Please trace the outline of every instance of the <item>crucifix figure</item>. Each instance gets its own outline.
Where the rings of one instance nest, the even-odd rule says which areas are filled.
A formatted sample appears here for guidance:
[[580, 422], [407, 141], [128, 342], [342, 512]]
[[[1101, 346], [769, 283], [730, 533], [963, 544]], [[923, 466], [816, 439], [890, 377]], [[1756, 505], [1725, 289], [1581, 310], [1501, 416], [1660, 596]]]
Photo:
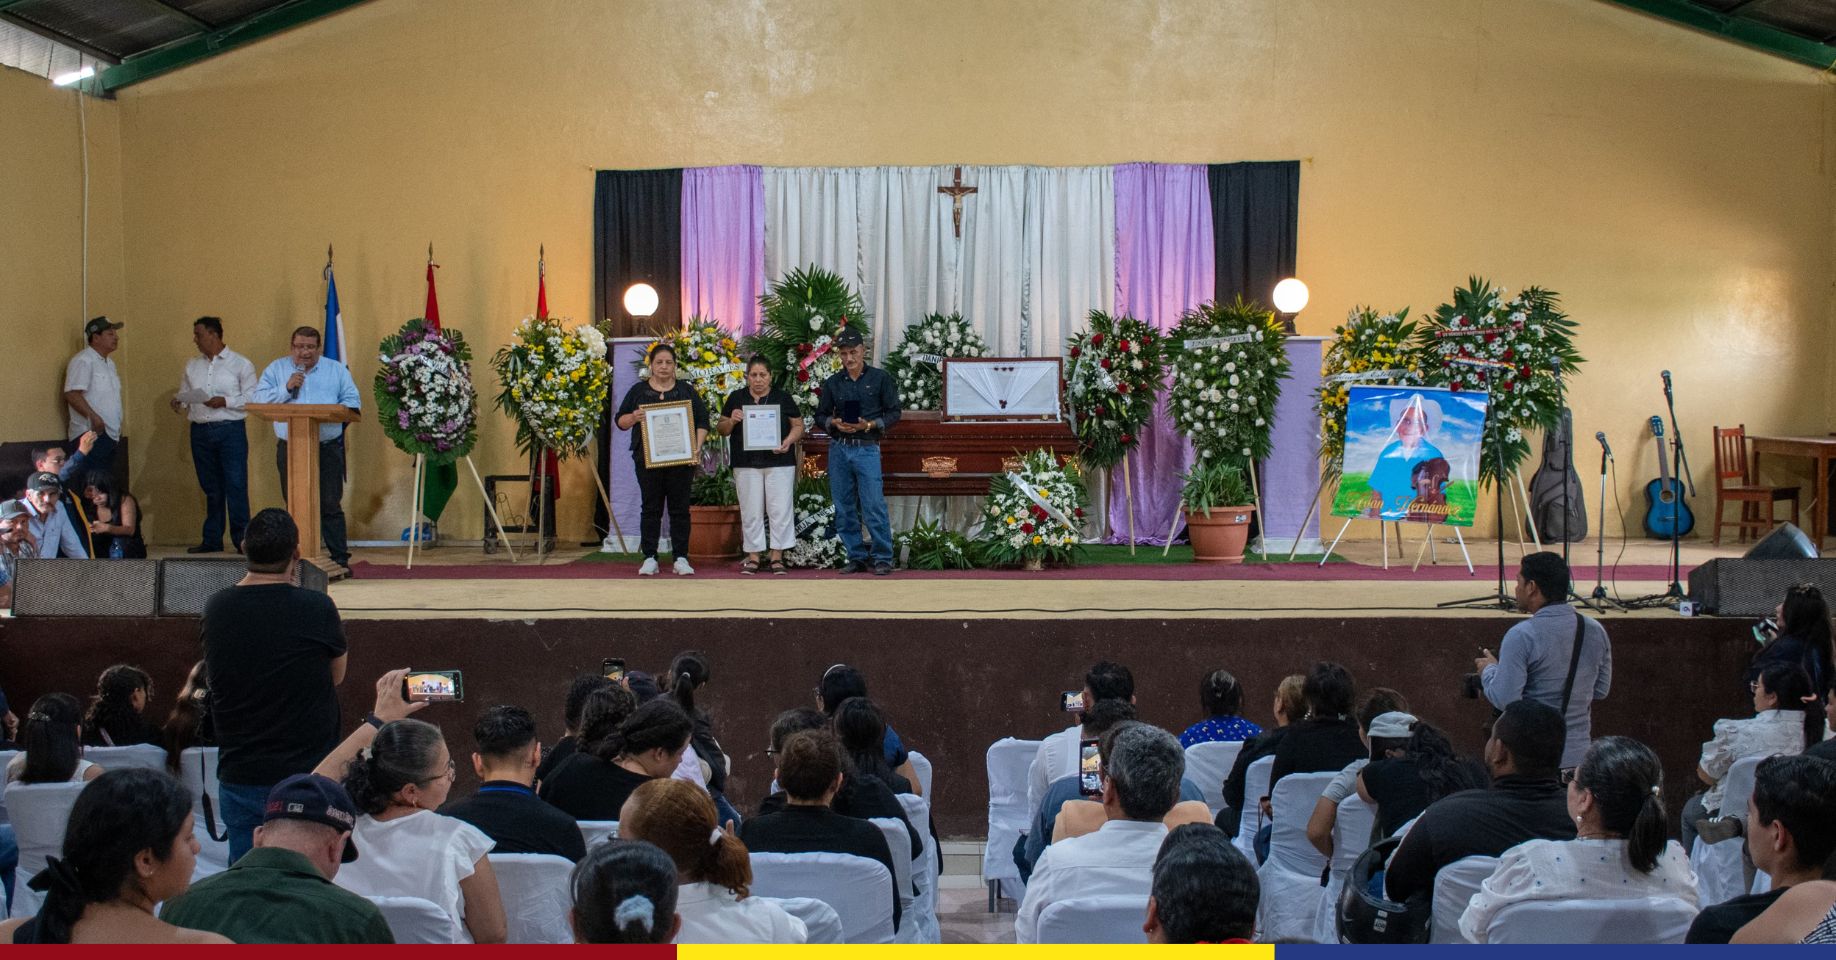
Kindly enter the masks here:
[[955, 236], [960, 240], [963, 208], [963, 197], [978, 192], [977, 188], [973, 186], [965, 186], [962, 181], [961, 172], [961, 166], [956, 166], [954, 173], [954, 184], [940, 186], [936, 189], [941, 194], [950, 196], [953, 201], [953, 224]]

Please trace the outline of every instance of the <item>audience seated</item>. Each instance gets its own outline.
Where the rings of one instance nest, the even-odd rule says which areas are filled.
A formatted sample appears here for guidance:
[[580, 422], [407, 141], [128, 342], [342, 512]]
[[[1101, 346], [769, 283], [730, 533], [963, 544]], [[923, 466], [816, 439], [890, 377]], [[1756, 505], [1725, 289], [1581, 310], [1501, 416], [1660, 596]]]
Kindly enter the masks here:
[[1675, 842], [1667, 840], [1666, 816], [1660, 788], [1664, 776], [1658, 758], [1648, 747], [1627, 737], [1606, 737], [1595, 741], [1567, 785], [1567, 807], [1577, 824], [1577, 840], [1532, 840], [1506, 851], [1494, 873], [1482, 883], [1460, 920], [1461, 933], [1472, 942], [1485, 943], [1492, 919], [1506, 905], [1531, 900], [1556, 901], [1668, 897], [1697, 906], [1695, 879], [1687, 857]]
[[674, 863], [679, 885], [676, 908], [682, 922], [675, 941], [682, 943], [784, 944], [805, 943], [807, 928], [774, 902], [748, 895], [752, 876], [749, 853], [738, 837], [716, 825], [716, 809], [708, 793], [681, 781], [656, 778], [632, 792], [619, 816], [621, 838], [648, 842], [662, 849]]
[[1495, 721], [1482, 755], [1491, 778], [1491, 788], [1464, 790], [1430, 804], [1417, 820], [1387, 863], [1385, 878], [1389, 899], [1400, 902], [1431, 893], [1436, 874], [1445, 866], [1470, 856], [1496, 857], [1529, 840], [1570, 840], [1576, 836], [1576, 824], [1569, 813], [1566, 791], [1557, 776], [1566, 738], [1566, 723], [1557, 708], [1536, 701], [1521, 700], [1507, 706]]
[[36, 555], [36, 543], [31, 536], [28, 522], [32, 514], [22, 500], [10, 499], [0, 503], [0, 609], [11, 609], [13, 605], [13, 581], [17, 560], [21, 557], [31, 557]]
[[574, 869], [570, 885], [573, 904], [569, 917], [576, 944], [667, 944], [675, 938], [683, 922], [677, 913], [678, 889], [675, 863], [659, 847], [643, 841], [613, 839], [593, 847]]
[[564, 699], [564, 722], [563, 735], [548, 751], [536, 771], [536, 779], [538, 783], [545, 781], [559, 765], [575, 752], [578, 746], [578, 736], [582, 728], [582, 715], [588, 696], [595, 691], [619, 686], [615, 682], [599, 674], [578, 674], [570, 683]]
[[38, 783], [78, 782], [97, 779], [104, 772], [102, 768], [82, 758], [81, 706], [70, 694], [54, 693], [41, 696], [31, 707], [18, 740], [22, 751], [10, 760], [5, 771], [5, 782]]
[[363, 723], [312, 771], [327, 778], [340, 774], [343, 786], [362, 813], [352, 833], [363, 857], [340, 870], [336, 883], [363, 896], [419, 897], [442, 907], [453, 921], [453, 940], [483, 943], [504, 943], [508, 925], [488, 855], [494, 845], [490, 838], [469, 823], [437, 813], [453, 783], [455, 770], [447, 745], [437, 726], [406, 718], [428, 704], [402, 700], [402, 685], [407, 669], [386, 673], [377, 683], [373, 718]]
[[1190, 747], [1197, 743], [1246, 741], [1260, 734], [1261, 728], [1240, 715], [1243, 693], [1239, 680], [1226, 670], [1218, 669], [1205, 676], [1200, 684], [1200, 699], [1206, 718], [1188, 727], [1179, 737], [1182, 747]]
[[602, 737], [590, 719], [580, 749], [560, 765], [542, 785], [541, 797], [577, 820], [617, 820], [624, 803], [636, 789], [652, 779], [669, 777], [677, 769], [693, 733], [693, 723], [676, 703], [667, 699], [656, 699], [640, 705]]
[[[1041, 853], [1054, 839], [1054, 828], [1059, 814], [1065, 804], [1082, 796], [1080, 773], [1073, 773], [1055, 779], [1043, 796], [1035, 812], [1030, 829], [1022, 836], [1015, 860], [1023, 880], [1028, 879]], [[1078, 742], [1089, 739], [1101, 740], [1108, 732], [1120, 724], [1136, 720], [1136, 710], [1130, 701], [1118, 699], [1106, 699], [1087, 706], [1082, 716]], [[1184, 788], [1186, 783], [1182, 778], [1182, 799], [1190, 799]], [[1195, 786], [1193, 794], [1202, 800], [1202, 795]]]
[[1151, 944], [1215, 944], [1248, 943], [1253, 935], [1259, 898], [1259, 882], [1256, 869], [1218, 828], [1210, 824], [1187, 824], [1172, 829], [1161, 845], [1152, 867], [1152, 882], [1144, 929]]
[[1357, 791], [1361, 799], [1373, 805], [1377, 813], [1377, 834], [1379, 838], [1391, 836], [1422, 813], [1428, 805], [1453, 793], [1484, 786], [1486, 773], [1474, 762], [1456, 755], [1446, 735], [1425, 721], [1417, 720], [1405, 726], [1411, 732], [1398, 755], [1375, 758], [1357, 775]]
[[153, 691], [152, 680], [148, 674], [138, 668], [125, 664], [116, 664], [106, 669], [98, 678], [96, 691], [83, 721], [84, 743], [89, 746], [125, 746], [145, 743], [158, 744], [163, 741], [163, 732], [144, 717], [144, 711]]
[[[905, 824], [910, 841], [911, 855], [915, 861], [924, 851], [922, 838], [915, 826], [910, 823], [905, 809], [892, 790], [876, 777], [856, 770], [844, 754], [843, 783], [829, 805], [836, 813], [859, 819], [895, 819]], [[772, 725], [766, 756], [778, 758], [790, 736], [803, 731], [831, 729], [830, 719], [819, 711], [809, 708], [797, 708], [780, 713]], [[783, 810], [789, 801], [784, 791], [780, 789], [760, 801], [757, 814], [764, 815]]]
[[[1704, 743], [1696, 773], [1708, 789], [1689, 798], [1682, 808], [1681, 838], [1685, 849], [1690, 850], [1704, 819], [1722, 816], [1723, 782], [1734, 763], [1745, 758], [1800, 753], [1805, 748], [1807, 731], [1814, 729], [1820, 737], [1824, 718], [1822, 710], [1816, 710], [1808, 675], [1799, 664], [1776, 661], [1764, 664], [1750, 686], [1755, 715], [1751, 718], [1718, 720], [1714, 723], [1712, 740]], [[1739, 824], [1729, 823], [1726, 830], [1711, 828], [1710, 842], [1739, 834]], [[1745, 811], [1724, 811], [1735, 818]]]
[[[1822, 691], [1822, 702], [1826, 728], [1836, 728], [1836, 671], [1832, 671], [1832, 675]], [[1827, 737], [1820, 742], [1807, 748], [1805, 752], [1809, 755], [1836, 762], [1836, 737]]]
[[[877, 778], [896, 794], [916, 794], [915, 773], [908, 776], [888, 762], [878, 746], [883, 741], [887, 727], [883, 713], [873, 701], [865, 697], [855, 697], [842, 702], [833, 713], [834, 731], [850, 763], [857, 772]], [[903, 770], [910, 772], [909, 760]]]
[[[856, 668], [845, 664], [835, 664], [824, 673], [817, 688], [816, 706], [831, 717], [836, 714], [841, 704], [850, 699], [868, 697], [865, 675]], [[882, 747], [886, 764], [895, 772], [912, 784], [912, 789], [904, 792], [920, 793], [917, 774], [909, 759], [909, 753], [904, 743], [889, 722], [886, 726]]]
[[1746, 678], [1750, 684], [1757, 679], [1765, 666], [1774, 662], [1802, 666], [1811, 679], [1813, 691], [1823, 692], [1836, 678], [1836, 669], [1832, 669], [1832, 625], [1831, 612], [1818, 586], [1806, 583], [1789, 587], [1775, 612], [1778, 634], [1751, 660]]
[[439, 812], [469, 823], [481, 830], [494, 842], [493, 852], [507, 854], [550, 854], [577, 862], [586, 854], [585, 842], [574, 818], [536, 796], [532, 786], [540, 750], [534, 719], [525, 708], [500, 704], [485, 711], [474, 724], [473, 731], [477, 749], [471, 756], [472, 767], [481, 784], [472, 798], [448, 803]]
[[1799, 884], [1790, 888], [1756, 919], [1740, 929], [1731, 942], [1735, 944], [1836, 944], [1836, 882], [1826, 879]]
[[1358, 718], [1363, 737], [1369, 747], [1370, 757], [1355, 760], [1342, 769], [1318, 799], [1307, 826], [1307, 838], [1324, 856], [1331, 857], [1333, 850], [1333, 832], [1336, 824], [1338, 807], [1345, 799], [1358, 793], [1358, 778], [1363, 769], [1375, 760], [1391, 756], [1400, 756], [1406, 747], [1416, 717], [1403, 711], [1391, 710], [1373, 715], [1367, 713], [1375, 704], [1390, 699], [1381, 694], [1384, 687], [1367, 697], [1365, 707], [1360, 709]]
[[61, 858], [49, 858], [46, 869], [30, 880], [32, 887], [46, 895], [36, 916], [0, 922], [0, 943], [194, 944], [231, 942], [219, 934], [176, 926], [155, 917], [155, 905], [181, 895], [188, 887], [200, 846], [193, 835], [192, 797], [179, 782], [161, 770], [125, 769], [101, 775], [83, 789], [71, 810]]
[[698, 760], [704, 774], [704, 784], [720, 809], [723, 821], [739, 819], [739, 814], [727, 801], [725, 793], [728, 770], [728, 759], [714, 732], [711, 717], [697, 705], [697, 691], [711, 681], [712, 673], [706, 655], [698, 651], [683, 651], [672, 660], [667, 691], [693, 722], [694, 733], [691, 739], [692, 752]]
[[204, 661], [199, 660], [191, 669], [171, 711], [168, 715], [160, 733], [161, 741], [167, 751], [167, 767], [176, 774], [179, 770], [182, 754], [187, 748], [215, 746], [214, 733], [209, 716], [209, 692]]
[[[1080, 718], [1079, 723], [1044, 738], [1028, 771], [1028, 810], [1038, 812], [1046, 793], [1054, 781], [1078, 772], [1079, 747], [1082, 736]], [[1112, 699], [1124, 701], [1132, 705], [1135, 701], [1135, 691], [1132, 673], [1126, 666], [1105, 660], [1095, 664], [1086, 672], [1084, 686], [1081, 694], [1084, 711], [1090, 711], [1099, 701]]]
[[1275, 751], [1270, 783], [1271, 790], [1288, 773], [1338, 771], [1367, 753], [1354, 715], [1355, 685], [1350, 672], [1337, 663], [1321, 661], [1311, 668], [1302, 687], [1308, 711], [1304, 718], [1292, 724]]
[[1822, 879], [1825, 864], [1836, 851], [1836, 763], [1805, 756], [1774, 756], [1759, 763], [1745, 819], [1748, 825], [1746, 843], [1754, 867], [1770, 876], [1771, 888], [1768, 892], [1745, 895], [1703, 909], [1689, 930], [1687, 943], [1728, 943], [1736, 932], [1762, 914], [1792, 886]]
[[[788, 798], [782, 810], [748, 819], [738, 834], [749, 851], [764, 853], [804, 853], [827, 852], [859, 856], [881, 863], [896, 881], [898, 874], [884, 834], [873, 823], [836, 813], [830, 805], [843, 783], [844, 760], [839, 742], [831, 732], [818, 730], [795, 733], [785, 741], [773, 774]], [[892, 910], [895, 928], [901, 923], [900, 892], [894, 883]]]
[[[1050, 842], [1054, 843], [1095, 832], [1107, 821], [1106, 811], [1099, 801], [1079, 798], [1075, 792], [1063, 801], [1050, 825]], [[1196, 823], [1211, 824], [1212, 817], [1199, 789], [1182, 775], [1180, 782], [1180, 799], [1161, 820], [1169, 830], [1181, 825]], [[1106, 762], [1114, 743], [1114, 734], [1134, 720], [1119, 722], [1099, 737], [1097, 746], [1099, 764]], [[1053, 794], [1048, 792], [1048, 804], [1053, 800]]]
[[1102, 771], [1102, 802], [1108, 819], [1097, 832], [1050, 845], [1040, 857], [1016, 916], [1016, 936], [1019, 943], [1036, 943], [1038, 918], [1047, 905], [1060, 900], [1101, 895], [1140, 895], [1144, 904], [1151, 891], [1152, 865], [1168, 832], [1162, 820], [1175, 805], [1184, 768], [1184, 754], [1175, 737], [1161, 729], [1133, 722], [1112, 729], [1109, 755]]
[[[1302, 674], [1286, 676], [1278, 685], [1273, 708], [1276, 726], [1244, 744], [1225, 781], [1223, 793], [1224, 806], [1216, 817], [1216, 823], [1229, 837], [1237, 834], [1246, 804], [1244, 793], [1248, 768], [1256, 760], [1273, 755], [1293, 721], [1304, 715], [1306, 709], [1303, 689], [1305, 678]], [[1261, 797], [1247, 798], [1252, 802], [1260, 802]]]
[[256, 829], [253, 849], [225, 871], [206, 878], [163, 906], [160, 918], [175, 925], [218, 933], [238, 943], [293, 944], [393, 943], [394, 938], [379, 909], [369, 900], [334, 884], [341, 866], [359, 859], [359, 848], [351, 841], [359, 810], [341, 785], [323, 776], [303, 774], [285, 779], [272, 790], [262, 826]]
[[122, 558], [143, 560], [148, 554], [140, 530], [141, 514], [137, 498], [123, 490], [115, 490], [112, 475], [107, 470], [88, 471], [84, 479], [83, 495], [90, 516], [89, 531], [96, 559]]

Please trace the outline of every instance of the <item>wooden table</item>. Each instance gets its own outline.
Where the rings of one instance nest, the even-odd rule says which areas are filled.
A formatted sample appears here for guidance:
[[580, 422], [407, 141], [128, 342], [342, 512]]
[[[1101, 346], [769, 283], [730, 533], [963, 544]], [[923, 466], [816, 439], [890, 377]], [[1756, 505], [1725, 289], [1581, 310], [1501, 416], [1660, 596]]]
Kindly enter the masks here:
[[1805, 458], [1814, 463], [1814, 501], [1811, 513], [1812, 539], [1821, 553], [1828, 525], [1829, 472], [1831, 463], [1836, 460], [1836, 438], [1805, 436], [1763, 436], [1749, 435], [1747, 439], [1751, 443], [1753, 475], [1758, 478], [1762, 453]]

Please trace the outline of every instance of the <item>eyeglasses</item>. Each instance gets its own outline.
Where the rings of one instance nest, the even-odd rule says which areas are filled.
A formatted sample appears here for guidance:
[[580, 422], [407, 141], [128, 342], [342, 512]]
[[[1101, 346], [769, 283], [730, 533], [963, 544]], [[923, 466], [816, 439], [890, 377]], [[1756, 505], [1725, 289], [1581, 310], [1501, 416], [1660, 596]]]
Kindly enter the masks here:
[[1760, 691], [1761, 687], [1759, 680], [1749, 681], [1749, 686], [1750, 692], [1756, 693]]
[[1560, 776], [1560, 782], [1565, 787], [1571, 785], [1576, 784], [1578, 779], [1578, 768], [1562, 770]]
[[430, 783], [440, 779], [446, 779], [451, 780], [456, 779], [456, 766], [453, 760], [449, 758], [443, 774], [436, 774], [427, 778], [421, 783]]

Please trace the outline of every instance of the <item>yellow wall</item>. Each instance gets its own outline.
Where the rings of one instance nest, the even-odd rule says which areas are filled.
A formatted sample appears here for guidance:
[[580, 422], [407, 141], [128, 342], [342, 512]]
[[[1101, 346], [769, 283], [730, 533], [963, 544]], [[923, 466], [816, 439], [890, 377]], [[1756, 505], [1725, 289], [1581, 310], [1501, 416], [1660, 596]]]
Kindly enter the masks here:
[[[263, 363], [279, 352], [289, 327], [316, 319], [324, 244], [336, 243], [346, 323], [368, 345], [422, 308], [421, 262], [430, 239], [440, 255], [443, 316], [487, 354], [533, 306], [535, 247], [547, 244], [552, 313], [586, 319], [590, 308], [592, 169], [721, 164], [1086, 163], [1304, 158], [1299, 267], [1315, 293], [1301, 330], [1324, 334], [1354, 302], [1429, 310], [1470, 272], [1561, 291], [1590, 359], [1574, 389], [1578, 431], [1613, 436], [1627, 493], [1656, 467], [1641, 421], [1660, 407], [1657, 370], [1675, 372], [1700, 482], [1707, 483], [1710, 423], [1744, 420], [1752, 430], [1822, 431], [1831, 412], [1829, 330], [1835, 93], [1813, 71], [1593, 0], [839, 0], [800, 2], [378, 0], [123, 92], [118, 104], [130, 315], [122, 366], [141, 403], [129, 415], [139, 482], [154, 539], [177, 543], [193, 536], [200, 507], [178, 421], [160, 406], [188, 352], [188, 320], [204, 311], [224, 316], [232, 345]], [[355, 431], [350, 508], [353, 538], [393, 537], [404, 526], [409, 467], [371, 425]], [[515, 470], [508, 423], [489, 413], [477, 459], [487, 473]], [[584, 468], [570, 468], [563, 536], [586, 535], [589, 487]], [[255, 447], [252, 491], [258, 504], [279, 500], [266, 444]], [[460, 495], [448, 530], [475, 537], [477, 496]], [[67, 173], [40, 163], [47, 195], [69, 193]], [[366, 348], [355, 366], [365, 392], [375, 361]]]

